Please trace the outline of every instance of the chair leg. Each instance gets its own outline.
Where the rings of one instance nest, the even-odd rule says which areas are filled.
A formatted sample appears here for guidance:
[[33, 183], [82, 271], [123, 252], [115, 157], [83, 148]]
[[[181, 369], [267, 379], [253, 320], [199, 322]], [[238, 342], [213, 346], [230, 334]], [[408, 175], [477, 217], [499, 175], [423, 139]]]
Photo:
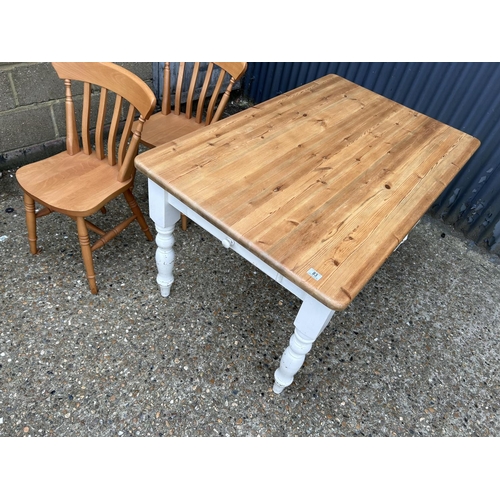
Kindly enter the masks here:
[[25, 207], [26, 219], [30, 249], [31, 254], [38, 254], [37, 243], [36, 223], [35, 202], [28, 194], [24, 193], [24, 203]]
[[186, 215], [182, 214], [181, 215], [181, 227], [183, 231], [187, 230], [188, 219]]
[[98, 291], [96, 283], [91, 247], [90, 246], [90, 241], [87, 228], [85, 221], [83, 217], [77, 217], [76, 219], [79, 239], [84, 263], [86, 271], [88, 281], [90, 288], [92, 294], [97, 294]]
[[126, 200], [135, 216], [136, 216], [137, 220], [149, 241], [153, 241], [153, 237], [151, 233], [147, 223], [142, 212], [135, 199], [130, 189], [123, 193]]

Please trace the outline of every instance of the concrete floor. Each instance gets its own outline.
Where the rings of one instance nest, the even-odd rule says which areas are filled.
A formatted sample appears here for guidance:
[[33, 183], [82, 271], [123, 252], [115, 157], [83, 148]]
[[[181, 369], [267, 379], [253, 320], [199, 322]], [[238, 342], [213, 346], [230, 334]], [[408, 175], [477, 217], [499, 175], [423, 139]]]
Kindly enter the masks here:
[[[4, 171], [0, 182], [0, 436], [496, 436], [500, 436], [500, 306], [500, 259], [478, 249], [448, 226], [426, 215], [345, 312], [337, 313], [313, 347], [292, 385], [280, 395], [272, 393], [273, 373], [293, 331], [293, 322], [300, 304], [295, 297], [233, 253], [228, 252], [211, 236], [192, 223], [186, 232], [176, 229], [176, 279], [170, 298], [161, 298], [156, 282], [155, 244], [146, 240], [136, 223], [94, 255], [99, 291], [98, 296], [89, 293], [73, 221], [55, 214], [38, 221], [40, 255], [29, 254], [22, 197], [13, 171]], [[124, 204], [112, 202], [106, 215], [98, 214], [94, 219], [98, 224], [111, 225]], [[147, 214], [146, 179], [138, 173], [135, 196]]]

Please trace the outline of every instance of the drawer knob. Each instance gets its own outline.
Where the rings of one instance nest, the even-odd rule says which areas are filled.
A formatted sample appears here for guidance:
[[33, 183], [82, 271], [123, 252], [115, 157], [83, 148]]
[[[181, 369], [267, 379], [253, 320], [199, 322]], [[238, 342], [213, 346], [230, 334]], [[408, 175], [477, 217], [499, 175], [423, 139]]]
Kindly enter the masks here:
[[226, 238], [222, 240], [222, 245], [227, 249], [233, 246], [235, 242], [231, 239], [230, 238]]

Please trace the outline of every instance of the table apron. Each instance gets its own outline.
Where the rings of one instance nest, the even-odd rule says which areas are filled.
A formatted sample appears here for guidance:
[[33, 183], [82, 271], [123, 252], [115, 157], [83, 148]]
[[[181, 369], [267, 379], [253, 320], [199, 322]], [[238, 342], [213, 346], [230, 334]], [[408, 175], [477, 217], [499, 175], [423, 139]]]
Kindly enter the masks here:
[[173, 195], [164, 190], [149, 178], [150, 202], [150, 216], [156, 224], [162, 227], [166, 226], [165, 203], [170, 205], [211, 234], [221, 242], [225, 248], [230, 249], [235, 252], [274, 280], [302, 301], [307, 297], [308, 301], [317, 301], [306, 292], [259, 258], [247, 249], [235, 241], [222, 231], [190, 208]]

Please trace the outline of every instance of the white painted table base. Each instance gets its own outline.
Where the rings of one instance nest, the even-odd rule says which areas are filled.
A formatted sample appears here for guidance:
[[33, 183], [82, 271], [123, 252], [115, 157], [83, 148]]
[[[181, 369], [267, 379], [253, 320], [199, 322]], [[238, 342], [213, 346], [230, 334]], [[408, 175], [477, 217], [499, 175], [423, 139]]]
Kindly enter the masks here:
[[221, 231], [149, 179], [149, 212], [157, 231], [156, 241], [157, 245], [156, 256], [156, 262], [158, 270], [157, 280], [162, 296], [168, 297], [174, 280], [173, 272], [174, 264], [174, 241], [173, 232], [181, 212], [221, 241], [225, 248], [230, 248], [254, 265], [302, 300], [302, 304], [295, 320], [295, 332], [291, 337], [289, 345], [285, 350], [281, 358], [280, 365], [275, 372], [274, 392], [278, 394], [293, 382], [294, 377], [301, 367], [314, 342], [328, 324], [335, 312], [312, 297], [246, 249], [234, 241]]

